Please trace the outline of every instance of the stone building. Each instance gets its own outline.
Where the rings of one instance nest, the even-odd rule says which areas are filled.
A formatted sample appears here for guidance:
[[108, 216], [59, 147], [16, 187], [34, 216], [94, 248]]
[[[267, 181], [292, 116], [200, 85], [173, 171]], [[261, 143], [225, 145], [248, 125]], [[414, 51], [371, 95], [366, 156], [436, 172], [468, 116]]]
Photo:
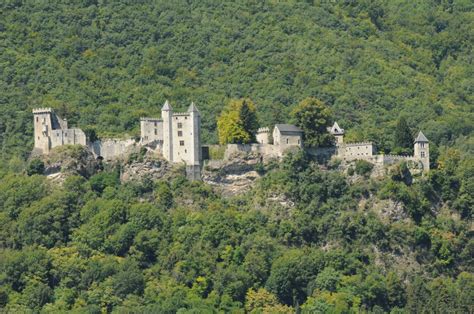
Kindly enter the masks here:
[[276, 124], [273, 131], [273, 144], [279, 147], [280, 152], [282, 153], [286, 150], [291, 147], [295, 147], [302, 148], [303, 146], [303, 139], [302, 141], [303, 134], [303, 130], [298, 127], [294, 125], [286, 124]]
[[200, 178], [200, 167], [202, 163], [201, 130], [201, 120], [199, 112], [194, 103], [191, 104], [186, 112], [174, 113], [172, 108], [167, 100], [162, 108], [161, 119], [153, 118], [141, 118], [140, 122], [141, 132], [141, 141], [142, 145], [154, 145], [155, 149], [161, 152], [164, 158], [169, 161], [175, 163], [185, 163], [188, 177], [192, 179], [196, 179]]
[[364, 160], [375, 163], [387, 165], [403, 161], [408, 161], [421, 164], [422, 170], [425, 172], [429, 171], [429, 141], [420, 130], [414, 141], [414, 156], [384, 155], [375, 155], [376, 149], [372, 142], [344, 143], [344, 129], [340, 128], [336, 121], [333, 126], [327, 129], [335, 138], [336, 152], [335, 157], [348, 161], [355, 160]]
[[34, 150], [43, 154], [48, 154], [52, 148], [59, 146], [71, 144], [72, 145], [76, 144], [87, 145], [87, 139], [85, 134], [81, 129], [75, 128], [68, 128], [67, 120], [57, 116], [51, 108], [39, 108], [33, 110], [34, 122]]

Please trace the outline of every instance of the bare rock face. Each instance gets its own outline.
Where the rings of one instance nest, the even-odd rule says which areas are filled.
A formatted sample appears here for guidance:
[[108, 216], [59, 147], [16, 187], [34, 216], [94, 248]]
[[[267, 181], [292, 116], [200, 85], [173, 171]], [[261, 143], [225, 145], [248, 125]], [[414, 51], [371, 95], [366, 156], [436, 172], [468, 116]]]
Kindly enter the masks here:
[[61, 146], [54, 149], [47, 155], [41, 157], [45, 165], [45, 169], [44, 173], [46, 176], [54, 181], [62, 182], [68, 175], [80, 175], [84, 177], [89, 177], [95, 174], [101, 167], [101, 162], [96, 159], [92, 152], [85, 147], [78, 145], [69, 145], [65, 146]]
[[121, 175], [120, 180], [123, 182], [138, 180], [140, 180], [146, 177], [154, 181], [161, 179], [170, 174], [171, 166], [168, 162], [163, 159], [154, 158], [145, 156], [143, 159], [134, 160], [129, 162], [123, 166]]
[[202, 178], [203, 181], [213, 186], [217, 189], [221, 191], [223, 195], [231, 196], [247, 192], [251, 189], [256, 179], [260, 178], [261, 176], [257, 171], [261, 161], [259, 156], [256, 154], [246, 153], [242, 154], [234, 154], [230, 160], [210, 160], [204, 167]]

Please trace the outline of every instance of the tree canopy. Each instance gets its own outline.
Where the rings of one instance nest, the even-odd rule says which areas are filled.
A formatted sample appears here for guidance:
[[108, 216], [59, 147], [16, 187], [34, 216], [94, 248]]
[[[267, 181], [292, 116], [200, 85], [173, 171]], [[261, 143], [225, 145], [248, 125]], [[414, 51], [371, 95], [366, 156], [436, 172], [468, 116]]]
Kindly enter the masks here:
[[307, 98], [300, 102], [298, 106], [293, 110], [291, 114], [295, 124], [301, 128], [304, 132], [304, 142], [305, 146], [311, 146], [315, 147], [322, 146], [328, 146], [332, 144], [333, 140], [332, 136], [328, 133], [327, 128], [331, 125], [333, 117], [330, 109], [320, 100], [313, 98]]
[[247, 99], [243, 99], [239, 100], [234, 100], [230, 102], [218, 118], [217, 123], [219, 138], [219, 143], [222, 144], [234, 143], [245, 144], [250, 143], [255, 141], [255, 134], [258, 128], [258, 123], [255, 106], [251, 100]]

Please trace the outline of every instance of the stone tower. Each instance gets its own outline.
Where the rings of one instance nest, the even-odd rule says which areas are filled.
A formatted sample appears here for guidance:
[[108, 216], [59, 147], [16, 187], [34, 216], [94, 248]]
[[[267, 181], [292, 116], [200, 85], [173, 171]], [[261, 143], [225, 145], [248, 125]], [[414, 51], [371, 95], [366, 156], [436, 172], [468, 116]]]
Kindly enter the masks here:
[[51, 146], [50, 138], [51, 130], [53, 129], [52, 108], [39, 108], [33, 110], [34, 120], [34, 148], [41, 152], [45, 154], [49, 153]]
[[185, 138], [189, 144], [189, 154], [187, 162], [187, 176], [191, 179], [195, 180], [199, 180], [201, 176], [200, 173], [200, 165], [202, 160], [201, 143], [201, 133], [200, 135], [201, 123], [200, 114], [193, 101], [188, 109], [189, 116], [191, 121], [191, 126], [189, 129], [189, 133], [188, 138]]
[[262, 144], [269, 144], [270, 142], [269, 137], [270, 133], [270, 129], [267, 127], [261, 127], [263, 128], [259, 128], [257, 131], [256, 137], [257, 143]]
[[163, 123], [163, 154], [164, 158], [173, 163], [173, 142], [172, 121], [173, 111], [168, 101], [166, 100], [162, 108], [161, 112]]
[[429, 141], [421, 131], [420, 130], [414, 142], [414, 157], [420, 160], [423, 165], [423, 171], [427, 172], [430, 168], [429, 157]]

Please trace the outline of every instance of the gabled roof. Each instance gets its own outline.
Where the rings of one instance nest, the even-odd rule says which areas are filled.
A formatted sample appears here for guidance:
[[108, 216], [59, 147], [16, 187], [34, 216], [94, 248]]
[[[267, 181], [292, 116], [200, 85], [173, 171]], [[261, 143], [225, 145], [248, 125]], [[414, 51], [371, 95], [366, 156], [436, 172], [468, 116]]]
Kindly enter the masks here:
[[419, 132], [415, 140], [415, 144], [417, 142], [429, 142], [425, 135], [420, 131]]
[[168, 100], [166, 100], [161, 110], [164, 111], [171, 111], [172, 109], [170, 104], [169, 104]]
[[288, 132], [297, 133], [303, 133], [303, 130], [298, 127], [294, 125], [288, 124], [276, 124], [275, 127], [276, 128], [282, 133]]
[[328, 132], [329, 132], [334, 135], [340, 135], [344, 134], [344, 129], [340, 128], [340, 127], [337, 122], [334, 122], [333, 126], [327, 128]]
[[190, 112], [196, 112], [200, 113], [199, 112], [197, 108], [194, 103], [195, 102], [192, 102], [189, 107], [187, 111]]

